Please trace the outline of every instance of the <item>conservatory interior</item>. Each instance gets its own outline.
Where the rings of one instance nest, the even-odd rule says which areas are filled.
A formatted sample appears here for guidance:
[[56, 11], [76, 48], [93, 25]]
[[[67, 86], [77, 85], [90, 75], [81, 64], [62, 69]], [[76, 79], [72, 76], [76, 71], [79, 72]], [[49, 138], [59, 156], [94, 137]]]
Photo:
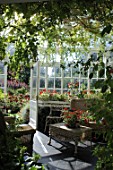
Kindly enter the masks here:
[[5, 0], [0, 3], [0, 95], [0, 170], [33, 170], [95, 170], [113, 170], [113, 26], [112, 22], [113, 14], [113, 4], [112, 0], [103, 0], [100, 2], [97, 0], [90, 2], [85, 0], [81, 1], [75, 0], [68, 1], [64, 0], [59, 1], [45, 0], [25, 0], [9, 1]]
[[[15, 135], [19, 137], [31, 135], [30, 148], [29, 153], [32, 154], [33, 140], [35, 141], [36, 136], [40, 136], [39, 132], [47, 136], [46, 143], [47, 145], [51, 146], [55, 145], [51, 139], [55, 139], [58, 143], [67, 142], [74, 142], [74, 154], [72, 153], [73, 156], [78, 155], [78, 142], [86, 142], [90, 141], [90, 145], [85, 143], [85, 145], [92, 147], [92, 145], [99, 142], [105, 144], [106, 143], [104, 135], [106, 126], [107, 126], [106, 119], [101, 115], [95, 120], [95, 114], [101, 111], [102, 107], [98, 112], [98, 107], [102, 105], [104, 108], [104, 102], [103, 93], [99, 85], [95, 86], [94, 84], [99, 81], [102, 83], [106, 80], [106, 67], [100, 76], [100, 71], [96, 70], [92, 78], [91, 75], [94, 70], [94, 63], [95, 65], [100, 54], [98, 50], [94, 48], [90, 48], [90, 53], [83, 52], [75, 53], [77, 52], [72, 53], [70, 57], [68, 62], [64, 62], [62, 67], [61, 64], [61, 60], [60, 55], [56, 54], [54, 61], [50, 62], [52, 60], [46, 56], [46, 60], [44, 62], [43, 56], [39, 55], [40, 57], [35, 64], [33, 64], [30, 70], [30, 100], [28, 99], [26, 100], [30, 102], [29, 111], [29, 118], [27, 122], [29, 124], [22, 124], [21, 122], [20, 126], [24, 129], [20, 129], [18, 134]], [[7, 83], [7, 67], [1, 62], [1, 79], [0, 81], [2, 85], [1, 87], [6, 94], [7, 87], [6, 90], [4, 87]], [[102, 62], [106, 65], [108, 64], [112, 65], [112, 53], [110, 53], [110, 60], [108, 53], [102, 55]], [[11, 115], [13, 111], [10, 112], [5, 107], [5, 120], [11, 124], [15, 121]], [[84, 67], [81, 63], [77, 64], [80, 59], [84, 63], [86, 62], [93, 57], [93, 61], [85, 74]], [[7, 112], [9, 112], [9, 117], [11, 116], [11, 120], [7, 117]], [[40, 151], [35, 148], [34, 151], [39, 153]], [[68, 143], [66, 147], [69, 147], [70, 143]], [[65, 144], [61, 145], [65, 147]], [[74, 64], [72, 63], [74, 59]], [[100, 135], [97, 133], [99, 131]], [[109, 60], [107, 64], [108, 58]]]
[[[106, 141], [105, 136], [107, 123], [106, 119], [102, 115], [103, 109], [105, 106], [105, 99], [103, 95], [105, 89], [101, 89], [102, 84], [106, 79], [107, 75], [107, 71], [106, 67], [102, 71], [100, 65], [100, 70], [94, 71], [94, 68], [98, 61], [99, 55], [99, 50], [95, 47], [90, 48], [90, 52], [86, 52], [79, 50], [79, 53], [75, 51], [71, 55], [70, 53], [69, 61], [65, 61], [65, 57], [62, 56], [64, 63], [61, 63], [61, 59], [60, 54], [52, 54], [51, 57], [46, 56], [46, 57], [40, 54], [36, 63], [33, 64], [30, 70], [30, 88], [29, 92], [30, 96], [27, 96], [24, 106], [26, 106], [20, 112], [16, 111], [17, 106], [15, 105], [14, 114], [11, 105], [9, 109], [1, 107], [4, 113], [5, 117], [5, 121], [11, 125], [11, 128], [14, 128], [15, 117], [15, 113], [27, 114], [27, 119], [24, 120], [24, 125], [21, 120], [19, 124], [18, 134], [16, 131], [15, 136], [21, 138], [22, 144], [26, 146], [29, 153], [31, 156], [33, 151], [42, 154], [43, 151], [37, 150], [36, 144], [36, 140], [37, 136], [45, 139], [45, 137], [47, 138], [45, 144], [51, 147], [50, 152], [53, 152], [54, 143], [53, 140], [57, 141], [55, 145], [60, 144], [63, 148], [65, 145], [67, 149], [70, 145], [70, 142], [74, 143], [71, 147], [72, 150], [74, 144], [74, 148], [71, 154], [74, 158], [78, 155], [79, 151], [79, 143], [83, 142], [84, 143], [82, 147], [84, 148], [84, 145], [91, 148], [99, 143], [99, 145], [106, 146]], [[1, 70], [0, 75], [1, 88], [4, 93], [5, 94], [9, 86], [7, 79], [7, 65], [4, 65], [4, 62], [1, 62], [0, 67]], [[108, 52], [101, 55], [102, 62], [105, 66], [110, 65], [112, 65], [112, 52], [108, 53]], [[92, 58], [91, 64], [85, 73], [85, 67], [84, 63], [88, 62]], [[97, 119], [94, 115], [98, 113], [100, 114]], [[111, 48], [110, 44], [106, 44], [107, 48]], [[28, 138], [29, 134], [31, 136], [29, 142]], [[27, 136], [27, 142], [25, 142], [25, 136]], [[52, 59], [53, 55], [55, 55], [54, 60]], [[42, 162], [45, 163], [46, 161], [42, 159]], [[100, 84], [95, 85], [98, 81]], [[81, 59], [82, 63], [78, 63]], [[112, 71], [111, 69], [110, 75], [112, 75]], [[7, 96], [5, 101], [7, 104]], [[26, 105], [26, 100], [29, 104]], [[40, 146], [40, 140], [38, 140], [39, 144]], [[14, 100], [17, 99], [13, 96]], [[28, 113], [27, 113], [27, 109], [29, 109]], [[16, 121], [18, 118], [16, 115]], [[23, 140], [22, 136], [24, 136], [24, 140]], [[44, 137], [41, 136], [43, 133]]]
[[[30, 86], [30, 117], [29, 121], [30, 125], [37, 129], [36, 133], [38, 137], [40, 131], [50, 137], [46, 143], [53, 147], [54, 143], [50, 139], [54, 139], [59, 142], [66, 141], [73, 141], [75, 146], [74, 150], [74, 154], [77, 155], [78, 151], [78, 142], [87, 141], [91, 141], [90, 146], [95, 143], [102, 143], [103, 146], [105, 146], [105, 131], [107, 124], [106, 119], [102, 115], [104, 104], [104, 96], [103, 98], [104, 88], [102, 92], [101, 87], [106, 78], [107, 74], [106, 68], [103, 70], [101, 70], [101, 65], [99, 70], [94, 71], [94, 66], [98, 63], [99, 52], [97, 48], [91, 47], [89, 53], [83, 52], [84, 51], [78, 53], [74, 52], [70, 55], [69, 60], [66, 64], [65, 58], [62, 57], [65, 64], [61, 68], [61, 59], [59, 54], [53, 54], [58, 57], [54, 57], [54, 61], [50, 62], [51, 58], [46, 56], [46, 59], [41, 60], [44, 56], [38, 55], [38, 61], [31, 67]], [[112, 65], [112, 53], [108, 53], [101, 54], [102, 62], [106, 67], [108, 63]], [[93, 59], [92, 63], [85, 74], [85, 66], [80, 63], [76, 65], [80, 59], [83, 63], [88, 61], [92, 58]], [[95, 118], [95, 114], [100, 113], [97, 121]], [[102, 83], [95, 86], [96, 82], [100, 82]], [[111, 45], [107, 44], [107, 48], [109, 49]], [[50, 56], [53, 57], [53, 55]]]
[[[71, 54], [70, 55], [69, 60], [66, 64], [65, 57], [66, 56], [62, 57], [64, 60], [64, 67], [62, 66], [61, 68], [61, 60], [60, 55], [56, 54], [55, 53], [54, 60], [50, 59], [53, 55], [47, 59], [48, 58], [46, 55], [46, 59], [44, 62], [44, 56], [38, 56], [39, 58], [37, 62], [31, 67], [30, 86], [30, 124], [37, 129], [42, 131], [42, 132], [46, 131], [46, 122], [45, 122], [48, 115], [50, 116], [54, 115], [53, 119], [54, 118], [58, 116], [59, 117], [64, 110], [65, 109], [76, 109], [75, 107], [71, 108], [71, 103], [72, 99], [75, 99], [80, 102], [84, 102], [86, 98], [87, 99], [92, 99], [94, 98], [101, 99], [102, 97], [101, 89], [99, 87], [97, 88], [96, 89], [94, 85], [97, 80], [103, 82], [106, 78], [106, 69], [104, 69], [104, 72], [102, 76], [100, 75], [99, 71], [95, 71], [95, 72], [92, 78], [90, 78], [90, 77], [93, 72], [94, 68], [94, 64], [96, 64], [99, 53], [97, 48], [92, 47], [94, 48], [90, 48], [90, 52], [88, 53], [82, 51], [77, 54], [76, 52]], [[94, 61], [93, 61], [91, 66], [88, 68], [87, 73], [85, 73], [83, 64], [79, 63], [76, 67], [76, 65], [80, 59], [84, 63], [90, 59], [92, 57]], [[102, 59], [104, 64], [106, 65], [106, 61], [108, 58], [108, 52], [107, 54], [103, 54]], [[112, 62], [112, 54], [111, 52], [111, 57], [109, 60], [109, 64], [113, 63]], [[77, 108], [78, 110], [82, 109], [82, 105], [81, 108]], [[41, 120], [42, 117], [45, 120]], [[89, 114], [87, 117], [90, 116]], [[55, 112], [56, 109], [56, 114]]]

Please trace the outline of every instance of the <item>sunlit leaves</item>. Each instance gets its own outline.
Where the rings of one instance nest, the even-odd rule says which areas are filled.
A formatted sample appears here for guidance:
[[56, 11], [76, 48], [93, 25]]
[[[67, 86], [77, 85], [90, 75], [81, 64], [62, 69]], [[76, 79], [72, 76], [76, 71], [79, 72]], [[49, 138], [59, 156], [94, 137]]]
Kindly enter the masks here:
[[3, 60], [5, 58], [6, 54], [6, 45], [7, 45], [5, 41], [6, 39], [4, 37], [0, 37], [0, 60]]
[[[105, 33], [109, 33], [111, 28], [110, 24], [105, 24], [106, 21], [104, 19], [104, 23], [100, 22], [101, 17], [100, 15], [105, 13], [105, 19], [106, 17], [106, 13], [109, 14], [109, 9], [106, 10], [106, 2], [102, 2], [97, 4], [95, 2], [87, 3], [86, 1], [70, 0], [72, 1], [64, 0], [59, 2], [57, 1], [52, 2], [52, 1], [32, 3], [30, 3], [14, 4], [3, 6], [3, 10], [5, 22], [5, 31], [7, 27], [8, 29], [7, 41], [8, 43], [12, 42], [16, 44], [16, 49], [15, 58], [19, 58], [15, 60], [15, 64], [19, 65], [19, 61], [17, 64], [16, 62], [19, 59], [23, 61], [25, 57], [28, 64], [31, 57], [35, 61], [37, 53], [37, 49], [41, 49], [40, 44], [41, 40], [48, 40], [48, 46], [46, 50], [49, 56], [52, 53], [56, 52], [56, 47], [52, 45], [55, 44], [59, 49], [60, 54], [68, 57], [67, 53], [71, 53], [75, 51], [75, 46], [80, 46], [87, 51], [90, 44], [90, 39], [94, 39], [96, 41], [99, 35], [100, 30], [102, 30], [103, 24], [107, 25], [106, 29], [103, 30], [103, 34]], [[85, 69], [87, 70], [92, 62], [89, 60], [86, 65]], [[68, 47], [64, 47], [63, 43], [67, 44]], [[98, 70], [97, 66], [96, 64], [94, 70]], [[96, 13], [94, 12], [96, 7], [98, 9]], [[44, 54], [44, 48], [40, 53]], [[93, 35], [94, 31], [96, 34], [96, 36]], [[4, 26], [3, 22], [1, 25]], [[70, 46], [71, 48], [68, 50]], [[104, 6], [104, 13], [103, 9]], [[1, 23], [2, 19], [0, 22]]]

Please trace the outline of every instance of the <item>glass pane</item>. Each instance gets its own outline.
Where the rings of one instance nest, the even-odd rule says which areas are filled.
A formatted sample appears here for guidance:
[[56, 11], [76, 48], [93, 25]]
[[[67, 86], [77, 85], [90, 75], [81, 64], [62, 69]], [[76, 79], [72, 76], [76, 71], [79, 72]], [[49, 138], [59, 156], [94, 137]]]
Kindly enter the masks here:
[[90, 67], [89, 75], [91, 73], [93, 73], [93, 78], [97, 78], [97, 71], [95, 71], [94, 72], [93, 67]]
[[96, 88], [94, 87], [96, 82], [97, 82], [97, 79], [91, 79], [90, 82], [90, 89], [94, 90]]
[[55, 81], [55, 88], [61, 88], [61, 79], [56, 78]]
[[4, 87], [4, 75], [0, 75], [0, 87]]
[[4, 64], [2, 63], [0, 63], [0, 74], [4, 74]]
[[87, 60], [87, 55], [89, 54], [85, 53], [83, 55], [82, 53], [80, 57], [82, 61], [84, 64]]
[[37, 67], [35, 66], [33, 69], [33, 76], [36, 76], [36, 71]]
[[84, 77], [88, 77], [88, 71], [86, 71], [85, 73], [84, 68], [81, 68], [80, 72], [80, 76], [84, 78]]
[[113, 62], [113, 52], [111, 50], [110, 55], [110, 62]]
[[72, 77], [79, 77], [79, 68], [72, 68]]
[[87, 79], [82, 79], [80, 82], [80, 90], [82, 91], [83, 90], [87, 90]]
[[40, 67], [40, 77], [45, 77], [46, 71], [46, 67]]
[[92, 57], [93, 61], [97, 61], [98, 54], [94, 52], [94, 53], [91, 54], [91, 59]]
[[53, 88], [54, 86], [54, 79], [50, 78], [48, 80], [48, 88]]
[[60, 95], [61, 91], [62, 90], [57, 89], [56, 88], [57, 93], [59, 93]]
[[64, 77], [71, 77], [71, 68], [66, 68], [64, 71]]
[[40, 88], [45, 88], [45, 79], [41, 78], [40, 81]]
[[63, 92], [63, 93], [67, 93], [68, 91], [68, 89], [64, 89]]
[[48, 67], [48, 77], [54, 77], [55, 76], [55, 72], [54, 68], [50, 67]]
[[78, 83], [79, 82], [79, 78], [74, 78], [73, 81], [74, 83]]
[[66, 78], [68, 79], [64, 78], [64, 82], [63, 87], [64, 88], [68, 90], [68, 85], [70, 82], [70, 78]]
[[36, 77], [33, 77], [32, 87], [35, 88], [36, 88]]
[[36, 89], [33, 89], [32, 92], [32, 99], [36, 100]]
[[57, 77], [61, 77], [61, 68], [57, 67], [55, 67], [55, 76]]

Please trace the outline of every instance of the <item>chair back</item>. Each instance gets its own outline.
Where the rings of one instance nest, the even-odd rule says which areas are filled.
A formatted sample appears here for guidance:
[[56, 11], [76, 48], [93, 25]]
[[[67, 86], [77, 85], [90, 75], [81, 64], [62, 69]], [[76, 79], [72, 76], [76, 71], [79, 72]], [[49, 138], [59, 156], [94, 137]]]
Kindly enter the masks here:
[[77, 99], [73, 98], [71, 101], [71, 109], [73, 109], [73, 108], [77, 110], [84, 110], [84, 111], [88, 110], [88, 109], [91, 105], [91, 101], [90, 103], [89, 99]]

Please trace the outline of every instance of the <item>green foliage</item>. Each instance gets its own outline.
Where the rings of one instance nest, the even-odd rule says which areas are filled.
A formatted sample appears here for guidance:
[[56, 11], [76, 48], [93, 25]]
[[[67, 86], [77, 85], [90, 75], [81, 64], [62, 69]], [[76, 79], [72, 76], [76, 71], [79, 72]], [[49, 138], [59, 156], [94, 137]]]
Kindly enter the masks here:
[[25, 94], [23, 95], [27, 94], [28, 90], [24, 87], [17, 89], [16, 92], [18, 94]]
[[26, 151], [26, 147], [21, 147], [21, 143], [18, 139], [14, 138], [13, 133], [12, 136], [8, 129], [7, 131], [5, 143], [4, 142], [4, 136], [1, 136], [0, 145], [0, 169], [3, 170], [8, 170], [6, 169], [12, 170], [16, 170], [14, 169], [21, 170], [40, 170], [44, 170], [47, 168], [42, 164], [38, 163], [39, 158], [40, 160], [40, 155], [38, 154], [33, 154], [32, 158], [28, 153], [27, 155]]
[[49, 91], [48, 89], [48, 91], [45, 89], [39, 92], [41, 93], [38, 95], [38, 99], [44, 101], [69, 101], [70, 99], [70, 97], [68, 93], [65, 93], [61, 94], [55, 91]]
[[[30, 67], [30, 59], [33, 62], [37, 61], [37, 56], [38, 54], [37, 49], [40, 49], [40, 53], [44, 54], [45, 52], [41, 45], [41, 41], [48, 40], [48, 46], [46, 50], [46, 54], [49, 55], [56, 50], [56, 46], [59, 46], [59, 51], [61, 56], [65, 55], [65, 59], [67, 62], [67, 51], [73, 52], [74, 47], [75, 49], [75, 44], [80, 46], [87, 51], [90, 44], [90, 39], [93, 39], [95, 43], [98, 38], [102, 37], [100, 45], [100, 53], [97, 60], [98, 65], [97, 63], [94, 67], [94, 71], [89, 75], [90, 79], [92, 79], [95, 71], [99, 70], [99, 75], [101, 79], [104, 74], [103, 70], [105, 67], [103, 62], [102, 64], [102, 53], [106, 51], [105, 46], [105, 42], [109, 40], [109, 41], [113, 42], [112, 37], [113, 33], [112, 28], [112, 18], [113, 0], [100, 0], [91, 1], [81, 0], [83, 1], [75, 0], [64, 0], [60, 1], [40, 1], [36, 3], [25, 3], [19, 4], [1, 5], [1, 9], [4, 11], [0, 18], [0, 31], [1, 35], [0, 42], [0, 60], [6, 57], [5, 50], [7, 43], [14, 43], [15, 47], [15, 52], [13, 55], [9, 55], [10, 61], [10, 66], [17, 74], [21, 69], [21, 63]], [[96, 156], [99, 158], [97, 164], [97, 169], [113, 169], [113, 165], [112, 164], [113, 160], [112, 151], [113, 146], [112, 133], [113, 126], [112, 123], [113, 118], [112, 113], [113, 113], [112, 106], [113, 99], [112, 98], [113, 92], [112, 77], [112, 73], [110, 72], [111, 66], [106, 66], [106, 74], [107, 76], [105, 82], [100, 81], [96, 83], [96, 87], [102, 87], [102, 92], [105, 96], [105, 101], [101, 103], [100, 102], [95, 104], [93, 109], [95, 116], [98, 122], [103, 116], [106, 120], [109, 128], [106, 129], [107, 134], [106, 138], [107, 142], [107, 147], [100, 147], [99, 145], [97, 152], [95, 152]], [[84, 64], [82, 63], [84, 67], [84, 72], [86, 73], [92, 63], [93, 59], [91, 58]], [[73, 48], [70, 51], [68, 48], [64, 48], [64, 44], [70, 45], [68, 46]], [[61, 66], [65, 68], [64, 62]], [[81, 61], [78, 61], [77, 64], [81, 63]], [[3, 32], [8, 34], [3, 34], [2, 30]], [[79, 51], [77, 48], [77, 52]]]
[[[5, 170], [9, 169], [12, 170], [19, 169], [22, 164], [23, 161], [21, 157], [23, 156], [21, 155], [25, 152], [25, 148], [23, 147], [24, 148], [19, 147], [19, 141], [14, 138], [13, 136], [14, 135], [10, 133], [8, 129], [7, 128], [6, 136], [2, 135], [1, 137], [0, 144], [1, 142], [0, 149], [0, 168], [1, 170]], [[4, 137], [5, 139], [5, 144], [4, 141]]]
[[90, 92], [92, 93], [84, 94], [84, 98], [87, 99], [103, 99], [103, 93], [99, 92]]
[[66, 125], [71, 128], [75, 128], [76, 127], [77, 119], [77, 113], [74, 112], [74, 110], [67, 110], [65, 111], [64, 109], [63, 113], [64, 111], [63, 116], [63, 121], [65, 124]]
[[[98, 170], [105, 169], [112, 169], [113, 167], [113, 148], [113, 143], [112, 136], [113, 138], [112, 132], [113, 126], [112, 121], [113, 123], [113, 90], [112, 92], [113, 86], [113, 81], [111, 67], [108, 66], [106, 67], [107, 71], [106, 78], [104, 81], [102, 80], [96, 82], [95, 85], [95, 86], [97, 89], [100, 88], [102, 93], [102, 98], [101, 100], [97, 98], [96, 97], [94, 102], [93, 100], [93, 104], [91, 108], [90, 107], [90, 111], [95, 118], [97, 123], [103, 120], [104, 118], [104, 123], [106, 126], [103, 133], [105, 142], [105, 146], [97, 145], [97, 146], [94, 150], [94, 155], [96, 155], [98, 159], [97, 161], [96, 168], [94, 168]], [[100, 73], [100, 77], [102, 78], [103, 74], [103, 69], [105, 69], [105, 67], [103, 63], [100, 71], [99, 69]]]
[[44, 170], [46, 169], [45, 165], [38, 163], [39, 158], [40, 160], [40, 155], [34, 153], [33, 156], [29, 156], [28, 152], [27, 154], [26, 152], [27, 148], [24, 146], [22, 146], [23, 144], [20, 137], [18, 136], [16, 130], [17, 132], [17, 127], [19, 122], [16, 124], [10, 126], [10, 123], [7, 127], [4, 120], [4, 115], [3, 117], [2, 112], [0, 112], [1, 123], [0, 130], [0, 170], [5, 170], [9, 169], [10, 170], [16, 170], [14, 169], [21, 170], [28, 170], [33, 169], [34, 166], [35, 168], [35, 170]]
[[5, 95], [5, 99], [4, 100], [3, 99], [1, 103], [8, 113], [10, 111], [12, 113], [16, 113], [20, 111], [28, 102], [30, 98], [29, 94], [26, 93], [26, 89], [24, 87], [22, 88], [14, 90], [16, 89], [8, 89], [8, 93], [9, 94]]
[[0, 89], [0, 101], [4, 101], [5, 97], [4, 92], [3, 93], [2, 89]]
[[[90, 39], [94, 39], [94, 43], [101, 35], [106, 35], [106, 33], [112, 33], [111, 15], [111, 11], [113, 4], [111, 0], [108, 2], [107, 0], [103, 1], [98, 1], [98, 0], [88, 3], [84, 0], [80, 2], [77, 0], [66, 1], [62, 0], [61, 2], [55, 1], [40, 2], [32, 3], [25, 3], [19, 4], [1, 5], [2, 13], [0, 20], [0, 24], [1, 38], [0, 43], [1, 51], [0, 49], [1, 55], [0, 55], [2, 60], [5, 56], [5, 49], [7, 43], [13, 43], [15, 47], [15, 51], [13, 55], [9, 55], [10, 61], [12, 62], [8, 63], [14, 72], [16, 70], [17, 75], [21, 70], [21, 63], [24, 66], [30, 67], [30, 59], [33, 62], [37, 61], [37, 57], [38, 53], [44, 54], [45, 52], [49, 57], [51, 53], [56, 53], [56, 47], [59, 46], [59, 52], [61, 56], [67, 56], [67, 53], [73, 53], [75, 50], [75, 44], [88, 51], [88, 48], [90, 44]], [[48, 40], [48, 46], [45, 51], [43, 45], [45, 40]], [[77, 53], [81, 49], [76, 49]], [[7, 35], [2, 33], [3, 30]], [[95, 14], [95, 8], [97, 12]], [[67, 43], [67, 46], [63, 45]], [[54, 58], [51, 59], [54, 60]]]

